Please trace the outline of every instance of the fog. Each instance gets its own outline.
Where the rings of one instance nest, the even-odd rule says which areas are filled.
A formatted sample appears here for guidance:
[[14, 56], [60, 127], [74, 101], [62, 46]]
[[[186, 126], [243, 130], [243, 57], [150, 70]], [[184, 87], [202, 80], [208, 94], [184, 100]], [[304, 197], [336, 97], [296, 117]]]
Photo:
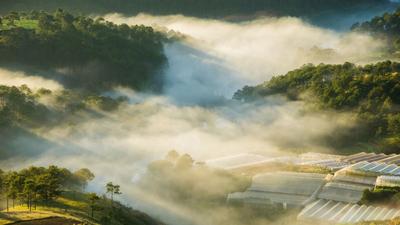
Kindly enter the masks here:
[[37, 76], [31, 75], [26, 74], [25, 72], [17, 71], [13, 71], [5, 69], [0, 69], [0, 84], [2, 85], [13, 86], [20, 86], [24, 84], [27, 84], [31, 89], [36, 90], [42, 88], [44, 88], [52, 90], [59, 90], [63, 89], [62, 84], [61, 86], [58, 82], [42, 78]]
[[[375, 40], [369, 36], [354, 33], [340, 32], [313, 26], [297, 18], [288, 17], [280, 18], [264, 18], [242, 23], [233, 23], [215, 20], [200, 19], [181, 16], [169, 16], [159, 17], [143, 14], [133, 17], [124, 17], [118, 14], [105, 15], [105, 19], [118, 23], [153, 25], [155, 27], [166, 28], [187, 36], [186, 42], [191, 46], [207, 56], [205, 60], [231, 70], [229, 76], [233, 78], [240, 78], [243, 83], [259, 83], [275, 75], [279, 75], [308, 63], [342, 63], [348, 61], [356, 63], [365, 63], [379, 59], [379, 50], [385, 45], [379, 40]], [[177, 49], [170, 50], [171, 46], [167, 46], [166, 53], [172, 53], [172, 57], [176, 57]], [[186, 63], [182, 59], [180, 63]]]
[[[126, 95], [130, 101], [122, 106], [117, 111], [108, 113], [100, 112], [102, 117], [93, 118], [85, 114], [77, 116], [74, 124], [65, 124], [49, 129], [31, 131], [53, 145], [37, 156], [18, 161], [9, 160], [1, 163], [3, 167], [21, 167], [29, 165], [43, 165], [54, 164], [73, 169], [88, 167], [96, 174], [96, 178], [88, 189], [92, 191], [103, 192], [103, 185], [109, 180], [122, 185], [123, 201], [172, 224], [213, 224], [213, 222], [202, 219], [206, 214], [199, 213], [148, 195], [144, 190], [135, 190], [135, 183], [145, 171], [147, 164], [153, 160], [162, 158], [171, 148], [189, 154], [199, 161], [244, 152], [263, 154], [270, 157], [286, 154], [299, 150], [306, 151], [331, 151], [321, 139], [338, 131], [353, 127], [354, 123], [352, 115], [332, 112], [307, 112], [304, 101], [288, 102], [283, 97], [270, 97], [262, 103], [241, 103], [231, 100], [233, 93], [244, 85], [258, 83], [308, 63], [342, 63], [348, 61], [359, 63], [373, 62], [379, 58], [379, 50], [385, 46], [380, 41], [364, 35], [349, 33], [341, 33], [312, 26], [296, 18], [266, 18], [244, 23], [233, 23], [176, 16], [157, 17], [146, 15], [128, 18], [115, 14], [105, 16], [106, 19], [119, 23], [155, 25], [159, 30], [166, 29], [181, 33], [185, 38], [180, 41], [166, 44], [165, 49], [169, 64], [164, 74], [165, 84], [163, 95], [149, 95], [118, 87], [108, 95]], [[16, 72], [0, 70], [0, 83], [8, 85], [19, 85], [23, 83], [35, 88], [44, 87], [52, 89], [62, 88], [58, 83]], [[224, 209], [220, 209], [221, 215], [230, 215]]]

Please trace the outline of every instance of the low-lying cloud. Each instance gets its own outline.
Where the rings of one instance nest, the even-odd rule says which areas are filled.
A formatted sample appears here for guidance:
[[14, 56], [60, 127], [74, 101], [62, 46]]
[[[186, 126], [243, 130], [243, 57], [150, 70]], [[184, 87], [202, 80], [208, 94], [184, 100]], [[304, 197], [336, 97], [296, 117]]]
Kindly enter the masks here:
[[13, 71], [5, 69], [0, 68], [0, 85], [15, 86], [27, 85], [30, 88], [34, 90], [41, 89], [39, 88], [44, 88], [52, 90], [62, 90], [63, 86], [57, 82], [52, 80], [50, 80], [37, 76], [28, 74], [24, 72], [17, 71]]
[[[145, 190], [133, 191], [130, 188], [141, 175], [150, 161], [161, 158], [171, 149], [191, 154], [195, 159], [201, 160], [245, 152], [262, 154], [268, 156], [288, 154], [288, 150], [321, 151], [330, 151], [320, 138], [353, 126], [352, 115], [332, 112], [323, 112], [311, 113], [304, 111], [304, 102], [287, 102], [284, 98], [272, 97], [262, 104], [256, 103], [243, 104], [229, 99], [236, 90], [246, 84], [254, 84], [296, 68], [306, 63], [341, 63], [347, 61], [362, 63], [376, 60], [377, 54], [384, 45], [380, 41], [364, 35], [349, 33], [340, 33], [315, 27], [294, 18], [267, 18], [238, 24], [212, 20], [197, 19], [180, 16], [157, 17], [146, 15], [128, 18], [113, 13], [105, 18], [118, 23], [157, 25], [180, 32], [188, 37], [184, 41], [166, 44], [165, 51], [169, 61], [169, 66], [165, 72], [165, 87], [163, 96], [145, 95], [128, 90], [116, 90], [114, 95], [122, 94], [127, 95], [131, 101], [114, 112], [109, 113], [99, 112], [103, 116], [94, 118], [83, 115], [72, 124], [62, 124], [56, 127], [33, 132], [54, 145], [46, 149], [45, 153], [18, 163], [14, 161], [0, 162], [4, 166], [16, 166], [57, 164], [74, 169], [87, 166], [98, 176], [90, 189], [101, 192], [103, 184], [111, 180], [122, 185], [125, 199], [131, 204], [140, 205]], [[147, 212], [173, 224], [202, 224], [201, 216], [197, 216], [189, 223], [184, 215], [197, 214], [189, 209], [183, 210], [171, 203], [154, 200], [150, 196], [146, 196], [153, 207], [142, 208]], [[6, 84], [14, 85], [19, 84], [15, 79], [19, 77], [30, 86], [45, 86], [52, 89], [61, 88], [51, 81], [34, 79], [25, 75], [14, 74], [6, 75], [0, 71], [0, 81]], [[173, 219], [177, 217], [185, 217], [180, 223]]]
[[[288, 17], [280, 18], [264, 18], [242, 23], [234, 23], [216, 20], [199, 19], [177, 15], [173, 16], [154, 16], [143, 14], [133, 17], [127, 17], [117, 14], [105, 15], [106, 19], [117, 23], [138, 24], [143, 24], [166, 28], [187, 36], [186, 42], [192, 47], [206, 54], [216, 58], [213, 62], [223, 67], [229, 68], [230, 74], [225, 75], [226, 80], [239, 77], [243, 82], [256, 83], [266, 80], [272, 76], [279, 75], [308, 63], [342, 63], [348, 61], [355, 63], [364, 63], [376, 60], [380, 57], [378, 53], [385, 44], [369, 36], [360, 34], [339, 32], [313, 26], [297, 18]], [[176, 53], [168, 49], [175, 46], [167, 46], [166, 50], [167, 54], [171, 52]], [[174, 70], [175, 65], [170, 65]]]

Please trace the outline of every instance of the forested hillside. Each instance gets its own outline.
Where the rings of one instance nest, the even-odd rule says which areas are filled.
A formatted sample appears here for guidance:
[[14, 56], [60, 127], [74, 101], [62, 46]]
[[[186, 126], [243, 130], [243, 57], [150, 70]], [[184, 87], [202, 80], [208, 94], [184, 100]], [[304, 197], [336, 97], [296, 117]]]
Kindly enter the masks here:
[[[122, 194], [120, 190], [120, 186], [111, 182], [104, 185], [104, 195], [100, 196], [95, 193], [85, 193], [86, 185], [96, 177], [89, 169], [83, 168], [76, 171], [72, 171], [52, 165], [48, 167], [34, 167], [34, 166], [16, 171], [4, 171], [0, 170], [0, 224], [8, 224], [12, 222], [21, 222], [27, 220], [27, 224], [53, 224], [51, 221], [59, 220], [64, 221], [56, 224], [105, 224], [124, 225], [131, 224], [154, 225], [162, 225], [162, 223], [152, 218], [146, 214], [128, 207], [109, 197]], [[73, 219], [74, 223], [66, 222]]]
[[361, 66], [357, 66], [350, 63], [346, 63], [342, 65], [306, 65], [299, 69], [291, 71], [284, 75], [273, 77], [271, 80], [259, 85], [251, 87], [247, 86], [235, 93], [234, 99], [245, 101], [252, 101], [274, 95], [283, 95], [287, 96], [289, 100], [304, 100], [320, 110], [334, 110], [340, 112], [352, 112], [356, 114], [358, 125], [348, 138], [348, 142], [341, 140], [343, 143], [338, 142], [334, 145], [345, 145], [360, 142], [367, 142], [376, 144], [383, 150], [389, 152], [400, 152], [400, 110], [399, 106], [400, 102], [400, 64], [396, 62], [385, 61], [380, 63]]
[[394, 54], [399, 55], [400, 45], [400, 8], [395, 11], [396, 12], [390, 13], [386, 13], [380, 16], [375, 17], [369, 21], [354, 24], [351, 29], [357, 32], [364, 32], [370, 34], [379, 38], [387, 40], [388, 44], [389, 44], [388, 48], [389, 52]]
[[[36, 155], [45, 150], [45, 141], [35, 135], [30, 131], [37, 129], [47, 129], [56, 126], [60, 126], [64, 124], [72, 124], [79, 118], [86, 114], [92, 117], [98, 117], [102, 115], [97, 112], [104, 112], [116, 110], [127, 99], [121, 98], [112, 98], [98, 95], [86, 94], [80, 92], [68, 90], [53, 91], [46, 89], [41, 89], [34, 91], [25, 85], [20, 87], [0, 85], [0, 153], [3, 159], [21, 154], [26, 155], [32, 154]], [[23, 141], [17, 139], [16, 137], [23, 138], [23, 140], [36, 144], [27, 149]]]
[[103, 13], [118, 12], [132, 15], [140, 12], [144, 12], [156, 14], [181, 14], [204, 17], [220, 17], [234, 15], [240, 15], [253, 14], [257, 12], [263, 12], [276, 15], [283, 15], [302, 16], [310, 14], [317, 14], [327, 11], [340, 11], [352, 9], [360, 6], [371, 7], [384, 4], [389, 4], [391, 1], [383, 0], [327, 0], [323, 1], [319, 0], [282, 0], [278, 1], [272, 0], [231, 0], [227, 1], [215, 0], [204, 0], [200, 1], [196, 0], [116, 0], [112, 1], [106, 0], [28, 0], [4, 0], [0, 2], [0, 12], [6, 12], [22, 10], [54, 10], [58, 8], [64, 8], [75, 12], [92, 13]]
[[107, 90], [115, 86], [125, 86], [140, 90], [148, 90], [159, 91], [161, 87], [159, 73], [166, 61], [163, 51], [162, 41], [164, 36], [156, 32], [150, 27], [140, 26], [116, 25], [101, 19], [94, 20], [90, 18], [80, 16], [76, 17], [59, 9], [53, 15], [44, 12], [18, 13], [13, 12], [0, 18], [0, 65], [5, 65], [27, 70], [46, 71], [46, 72], [37, 73], [51, 79], [57, 80], [69, 88], [82, 89], [95, 92]]

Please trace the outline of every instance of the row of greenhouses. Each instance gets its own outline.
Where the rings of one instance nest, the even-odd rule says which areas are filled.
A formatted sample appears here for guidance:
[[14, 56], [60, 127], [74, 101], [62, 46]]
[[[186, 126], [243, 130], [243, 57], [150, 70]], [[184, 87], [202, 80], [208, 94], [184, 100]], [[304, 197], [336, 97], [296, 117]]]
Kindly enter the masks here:
[[273, 173], [267, 173], [253, 177], [253, 181], [251, 187], [244, 192], [234, 193], [228, 195], [228, 202], [257, 203], [267, 204], [278, 203], [290, 206], [301, 206], [309, 202], [309, 199], [326, 183], [326, 175], [324, 174], [303, 173], [289, 172], [277, 172]]
[[308, 205], [302, 210], [298, 216], [298, 220], [313, 221], [325, 221], [327, 225], [328, 223], [337, 224], [341, 224], [354, 223], [366, 221], [379, 221], [390, 220], [400, 216], [400, 209], [384, 207], [362, 205], [354, 204], [322, 199], [320, 199]]

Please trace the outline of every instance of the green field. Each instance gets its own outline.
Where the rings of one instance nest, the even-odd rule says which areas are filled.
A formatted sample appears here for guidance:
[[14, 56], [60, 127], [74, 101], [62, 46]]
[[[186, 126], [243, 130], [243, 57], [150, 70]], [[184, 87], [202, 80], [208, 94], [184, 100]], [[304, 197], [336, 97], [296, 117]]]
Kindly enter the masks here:
[[3, 20], [1, 25], [0, 26], [0, 30], [5, 30], [10, 29], [16, 27], [21, 27], [27, 29], [36, 29], [38, 26], [38, 20], [22, 19], [18, 20], [16, 20], [12, 23], [11, 23], [7, 20]]

